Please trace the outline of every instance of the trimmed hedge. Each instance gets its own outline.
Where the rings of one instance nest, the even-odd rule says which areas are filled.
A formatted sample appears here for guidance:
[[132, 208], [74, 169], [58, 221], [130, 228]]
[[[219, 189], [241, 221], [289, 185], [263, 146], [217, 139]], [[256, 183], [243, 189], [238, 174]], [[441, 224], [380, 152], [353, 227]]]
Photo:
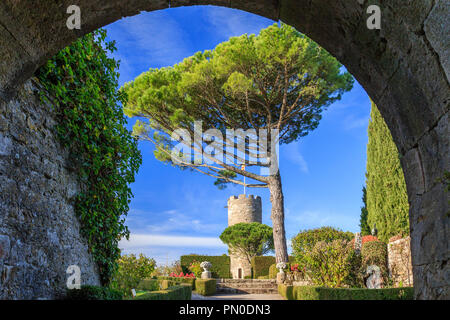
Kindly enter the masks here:
[[278, 285], [278, 292], [288, 300], [413, 300], [414, 295], [414, 291], [412, 287], [396, 288], [371, 289], [361, 288], [331, 288], [308, 286], [294, 286]]
[[269, 279], [276, 279], [278, 271], [277, 267], [276, 269], [276, 264], [272, 264], [269, 268]]
[[278, 293], [286, 299], [289, 300], [296, 300], [294, 299], [293, 290], [293, 286], [289, 286], [281, 284], [279, 284], [278, 287]]
[[158, 280], [154, 279], [145, 279], [141, 280], [136, 289], [138, 290], [155, 291], [159, 290], [160, 288], [160, 283]]
[[258, 277], [264, 276], [268, 276], [269, 274], [269, 269], [272, 264], [275, 264], [275, 257], [271, 256], [256, 256], [252, 258], [251, 262], [253, 273], [253, 278], [258, 279]]
[[106, 287], [93, 286], [89, 285], [84, 285], [79, 289], [71, 289], [67, 290], [66, 299], [71, 300], [123, 300], [123, 293], [117, 290]]
[[215, 279], [198, 279], [195, 281], [196, 291], [197, 293], [201, 295], [206, 296], [212, 295], [216, 293], [216, 289], [217, 283]]
[[191, 286], [187, 284], [183, 284], [179, 285], [173, 286], [164, 290], [154, 291], [148, 292], [141, 295], [135, 297], [134, 300], [191, 300], [192, 290]]
[[207, 261], [211, 262], [212, 266], [210, 271], [212, 272], [212, 278], [231, 278], [230, 267], [230, 257], [226, 255], [218, 256], [196, 255], [184, 255], [180, 257], [180, 263], [184, 273], [189, 272], [189, 267], [192, 262], [196, 261], [200, 262]]
[[185, 283], [191, 285], [193, 291], [195, 288], [195, 283], [196, 279], [194, 278], [185, 278], [171, 277], [161, 276], [156, 279], [162, 283], [161, 281], [166, 280], [168, 280], [171, 284], [166, 287], [173, 285]]

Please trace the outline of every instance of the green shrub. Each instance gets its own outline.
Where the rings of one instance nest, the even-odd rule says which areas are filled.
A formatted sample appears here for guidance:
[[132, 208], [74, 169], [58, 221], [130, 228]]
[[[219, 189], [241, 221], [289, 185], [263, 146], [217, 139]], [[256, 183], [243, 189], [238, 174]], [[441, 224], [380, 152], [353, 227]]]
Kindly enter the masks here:
[[276, 279], [278, 271], [277, 267], [276, 269], [276, 264], [272, 264], [269, 268], [269, 278], [272, 279]]
[[197, 279], [195, 284], [196, 290], [197, 293], [201, 295], [206, 296], [213, 295], [216, 291], [216, 287], [217, 283], [215, 279]]
[[364, 279], [363, 275], [361, 271], [361, 264], [362, 262], [361, 255], [354, 250], [353, 246], [350, 242], [348, 245], [349, 254], [347, 258], [348, 272], [343, 282], [351, 288], [363, 288], [365, 287], [364, 283]]
[[111, 288], [105, 287], [87, 285], [83, 285], [80, 289], [71, 289], [67, 290], [66, 299], [71, 300], [122, 300], [123, 296], [122, 292]]
[[367, 289], [365, 288], [331, 288], [308, 286], [294, 286], [292, 295], [286, 288], [280, 288], [283, 285], [279, 285], [279, 292], [282, 296], [289, 300], [293, 299], [296, 300], [412, 300], [414, 295], [414, 291], [412, 287], [400, 288]]
[[304, 256], [310, 252], [318, 242], [323, 241], [327, 243], [331, 242], [331, 241], [340, 239], [349, 241], [355, 236], [350, 232], [344, 232], [338, 229], [330, 227], [322, 227], [320, 228], [305, 230], [300, 232], [291, 240], [294, 259], [295, 257], [295, 262], [301, 265], [305, 265]]
[[252, 258], [251, 262], [253, 273], [253, 278], [258, 278], [262, 276], [268, 276], [269, 274], [269, 269], [271, 265], [275, 263], [275, 257], [271, 256], [257, 256]]
[[385, 285], [388, 284], [388, 279], [387, 252], [387, 246], [384, 242], [378, 241], [370, 241], [372, 242], [367, 242], [362, 245], [361, 252], [361, 271], [363, 275], [369, 265], [377, 265], [380, 269], [382, 274], [383, 280]]
[[158, 280], [154, 279], [142, 279], [136, 288], [137, 289], [139, 290], [154, 291], [160, 290], [160, 284]]
[[315, 285], [334, 288], [349, 285], [345, 282], [349, 279], [353, 266], [349, 263], [351, 260], [353, 249], [347, 245], [347, 240], [334, 240], [328, 243], [324, 241], [317, 242], [312, 250], [304, 255], [303, 259], [305, 262], [308, 275]]
[[133, 300], [191, 300], [192, 290], [191, 286], [187, 284], [183, 284], [179, 285], [173, 286], [163, 290], [149, 292], [136, 296]]
[[270, 279], [268, 275], [266, 276], [260, 276], [256, 279]]
[[131, 296], [131, 289], [137, 288], [141, 281], [142, 280], [150, 277], [155, 268], [156, 263], [154, 259], [149, 258], [142, 254], [137, 257], [133, 254], [128, 255], [122, 255], [118, 261], [118, 267], [114, 274], [112, 279], [111, 286], [115, 289], [119, 290], [126, 296]]
[[193, 261], [201, 261], [199, 262], [207, 261], [211, 262], [212, 266], [211, 271], [213, 278], [231, 278], [230, 269], [230, 257], [226, 255], [219, 256], [185, 255], [180, 257], [180, 262], [184, 273], [189, 272], [189, 267]]

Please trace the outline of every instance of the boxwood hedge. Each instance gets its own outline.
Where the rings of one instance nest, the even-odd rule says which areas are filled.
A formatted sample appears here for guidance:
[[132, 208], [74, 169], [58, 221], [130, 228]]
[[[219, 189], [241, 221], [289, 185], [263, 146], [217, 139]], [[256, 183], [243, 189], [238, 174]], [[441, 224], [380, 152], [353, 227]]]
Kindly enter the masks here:
[[138, 290], [155, 291], [159, 290], [160, 288], [160, 283], [158, 280], [154, 279], [145, 279], [141, 280], [136, 289]]
[[120, 291], [106, 287], [94, 286], [88, 285], [84, 285], [79, 289], [71, 289], [67, 290], [66, 299], [69, 300], [122, 300], [124, 295]]
[[275, 264], [275, 257], [271, 256], [257, 256], [252, 258], [251, 262], [253, 273], [253, 278], [258, 279], [258, 277], [264, 276], [268, 276], [269, 274], [269, 269], [272, 264]]
[[180, 285], [172, 286], [164, 290], [154, 291], [147, 292], [135, 297], [134, 300], [191, 300], [192, 290], [191, 286], [187, 284], [182, 284]]
[[288, 300], [412, 300], [414, 291], [412, 287], [394, 288], [371, 289], [361, 288], [331, 288], [308, 286], [294, 286], [278, 285], [278, 292]]
[[196, 292], [201, 295], [206, 296], [212, 295], [216, 293], [216, 287], [217, 283], [215, 279], [197, 279], [195, 282]]
[[[191, 285], [193, 291], [195, 288], [195, 283], [196, 279], [194, 278], [183, 278], [173, 277], [159, 276], [161, 277], [157, 277], [157, 279], [162, 285], [167, 287], [173, 285], [184, 283]], [[169, 285], [167, 285], [165, 281], [163, 285], [163, 281], [165, 280], [169, 281]]]

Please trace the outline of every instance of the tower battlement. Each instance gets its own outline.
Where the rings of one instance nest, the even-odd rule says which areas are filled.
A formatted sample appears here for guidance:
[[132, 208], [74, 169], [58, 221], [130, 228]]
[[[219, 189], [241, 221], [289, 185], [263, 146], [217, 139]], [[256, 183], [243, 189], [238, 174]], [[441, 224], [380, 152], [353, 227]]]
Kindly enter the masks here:
[[246, 223], [257, 222], [262, 223], [262, 204], [260, 196], [248, 195], [248, 196], [242, 194], [238, 196], [231, 196], [228, 200], [228, 226], [243, 222]]

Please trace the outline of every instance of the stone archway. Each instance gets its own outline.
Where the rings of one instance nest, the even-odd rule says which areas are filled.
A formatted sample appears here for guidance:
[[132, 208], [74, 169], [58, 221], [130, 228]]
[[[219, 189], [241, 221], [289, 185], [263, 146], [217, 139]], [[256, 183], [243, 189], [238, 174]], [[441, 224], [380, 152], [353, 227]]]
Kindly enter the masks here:
[[[382, 11], [382, 30], [370, 30], [366, 28], [366, 15], [367, 0], [262, 0], [244, 1], [222, 0], [113, 0], [109, 1], [93, 0], [30, 1], [20, 0], [4, 0], [0, 4], [0, 112], [15, 95], [20, 86], [33, 75], [34, 71], [56, 52], [84, 34], [124, 17], [137, 14], [141, 11], [153, 11], [177, 6], [210, 4], [236, 8], [290, 24], [313, 39], [335, 56], [355, 77], [378, 106], [392, 134], [401, 155], [401, 160], [406, 180], [410, 205], [411, 245], [416, 299], [440, 299], [449, 298], [449, 210], [448, 206], [449, 194], [445, 190], [444, 173], [450, 171], [449, 147], [450, 61], [449, 24], [450, 4], [447, 0], [369, 1], [380, 4]], [[74, 3], [82, 9], [82, 26], [80, 30], [69, 30], [66, 26], [66, 8]]]

